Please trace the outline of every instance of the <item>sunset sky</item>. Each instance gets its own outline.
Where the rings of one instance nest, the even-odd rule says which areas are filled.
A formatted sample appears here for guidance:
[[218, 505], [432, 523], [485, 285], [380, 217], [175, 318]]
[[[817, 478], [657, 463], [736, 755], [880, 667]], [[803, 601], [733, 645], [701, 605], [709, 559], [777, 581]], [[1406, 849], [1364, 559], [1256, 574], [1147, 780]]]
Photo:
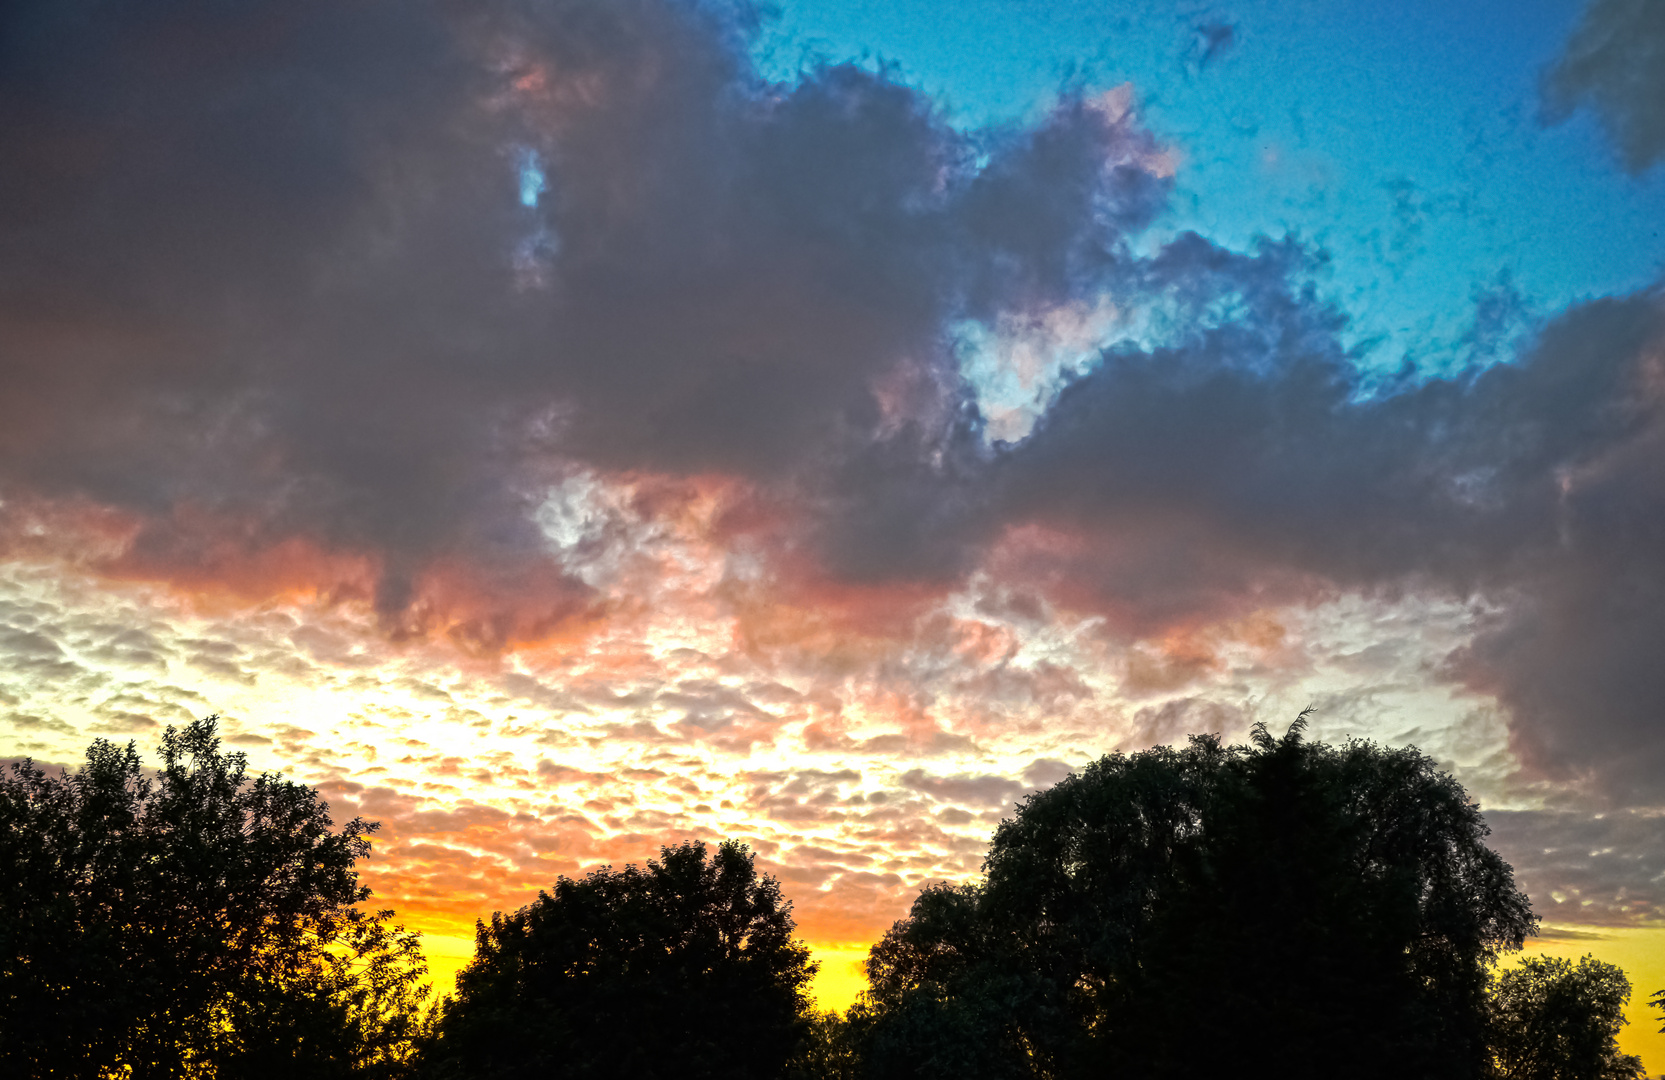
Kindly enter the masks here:
[[681, 839], [743, 838], [782, 884], [823, 964], [821, 1000], [842, 1007], [860, 985], [851, 967], [928, 881], [969, 878], [1014, 801], [1103, 753], [1287, 722], [1310, 703], [1313, 737], [1419, 745], [1473, 792], [1553, 939], [1532, 947], [1621, 962], [1638, 984], [1623, 1045], [1665, 1071], [1665, 1038], [1642, 1003], [1665, 979], [1665, 617], [1665, 4], [1655, 0], [1245, 0], [1239, 3], [792, 0], [775, 8], [686, 0], [24, 0], [0, 7], [0, 756], [72, 765], [95, 736], [154, 747], [163, 727], [215, 712], [250, 762], [323, 788], [336, 815], [383, 822], [366, 881], [428, 940], [443, 979], [467, 956], [475, 917], [520, 906], [560, 875], [644, 858]]

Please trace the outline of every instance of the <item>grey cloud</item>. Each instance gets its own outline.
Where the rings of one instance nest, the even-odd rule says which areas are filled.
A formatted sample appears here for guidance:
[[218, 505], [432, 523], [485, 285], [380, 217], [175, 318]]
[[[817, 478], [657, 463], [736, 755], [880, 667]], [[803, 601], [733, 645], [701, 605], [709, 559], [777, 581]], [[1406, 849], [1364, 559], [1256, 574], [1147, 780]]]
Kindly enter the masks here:
[[1513, 867], [1517, 881], [1530, 897], [1535, 909], [1546, 921], [1609, 925], [1656, 921], [1665, 916], [1665, 818], [1652, 813], [1622, 812], [1599, 815], [1561, 811], [1488, 811], [1485, 816], [1493, 831], [1491, 844]]
[[519, 700], [523, 700], [554, 713], [565, 714], [587, 714], [591, 711], [563, 690], [549, 685], [532, 676], [518, 672], [509, 671], [498, 675], [493, 684], [505, 694]]
[[824, 864], [829, 863], [841, 866], [870, 866], [876, 861], [872, 856], [858, 851], [838, 851], [815, 845], [801, 844], [792, 848], [786, 857], [799, 861], [808, 861], [814, 864]]
[[[61, 720], [36, 714], [13, 711], [4, 712], [4, 726], [13, 732], [49, 732], [67, 736], [76, 734], [75, 729]], [[1, 764], [14, 759], [5, 759]]]
[[1024, 624], [1042, 624], [1049, 620], [1050, 614], [1042, 597], [1031, 591], [1007, 588], [992, 585], [979, 594], [975, 607], [979, 614]]
[[752, 774], [754, 779], [770, 782], [786, 781], [785, 791], [796, 794], [835, 788], [841, 785], [860, 782], [862, 773], [853, 769], [830, 770], [812, 769], [802, 769], [787, 773], [766, 773]]
[[[313, 660], [336, 667], [363, 668], [371, 665], [379, 658], [372, 652], [365, 651], [357, 641], [340, 633], [314, 625], [301, 625], [289, 635], [293, 644]], [[235, 653], [236, 649], [228, 643], [210, 643], [202, 645], [200, 657], [224, 659], [227, 651]]]
[[65, 655], [61, 646], [49, 636], [34, 630], [7, 627], [0, 630], [0, 647], [13, 657], [35, 661], [57, 661]]
[[980, 709], [991, 711], [1008, 703], [1042, 705], [1055, 714], [1062, 713], [1076, 703], [1092, 701], [1093, 693], [1076, 669], [1041, 661], [1032, 667], [1002, 665], [959, 681], [959, 687], [979, 704]]
[[402, 677], [391, 681], [390, 685], [401, 690], [417, 700], [447, 703], [453, 703], [454, 699], [450, 692], [425, 680], [409, 677]]
[[774, 724], [776, 718], [753, 703], [743, 690], [710, 680], [693, 679], [680, 681], [675, 690], [661, 691], [656, 702], [684, 713], [680, 723], [708, 732], [731, 727], [739, 722]]
[[919, 769], [912, 769], [902, 774], [899, 779], [903, 787], [923, 793], [939, 801], [994, 807], [1009, 805], [1024, 790], [1024, 785], [1007, 777], [992, 775], [977, 776], [966, 774], [942, 777], [932, 776]]
[[538, 778], [549, 784], [588, 784], [595, 785], [612, 778], [607, 775], [582, 769], [574, 769], [573, 765], [564, 765], [544, 757], [538, 757]]
[[915, 423], [853, 451], [820, 479], [814, 544], [823, 562], [842, 578], [871, 582], [897, 580], [951, 581], [962, 577], [976, 562], [979, 544], [989, 538], [999, 523], [987, 481], [988, 457], [983, 447], [981, 418], [969, 401], [960, 401], [951, 418], [941, 426]]
[[1065, 762], [1054, 759], [1037, 759], [1024, 769], [1022, 776], [1025, 783], [1033, 788], [1042, 789], [1051, 787], [1073, 773], [1074, 769]]
[[1168, 700], [1159, 706], [1143, 706], [1133, 715], [1133, 727], [1130, 733], [1130, 746], [1137, 747], [1183, 742], [1187, 735], [1206, 733], [1228, 735], [1244, 727], [1243, 709], [1197, 697]]
[[1193, 39], [1186, 55], [1187, 66], [1193, 73], [1200, 73], [1229, 55], [1237, 47], [1238, 35], [1236, 24], [1217, 17], [1196, 23], [1192, 28]]
[[[1068, 299], [1123, 271], [1126, 232], [1151, 220], [1168, 186], [1142, 164], [1154, 145], [1126, 116], [1071, 98], [1036, 126], [971, 136], [947, 126], [930, 99], [888, 78], [845, 65], [816, 68], [781, 86], [762, 82], [744, 51], [758, 14], [747, 5], [644, 0], [482, 4], [267, 2], [220, 9], [76, 1], [8, 5], [0, 31], [0, 131], [10, 159], [0, 190], [0, 347], [9, 357], [0, 421], [0, 481], [55, 496], [87, 495], [141, 516], [128, 571], [251, 589], [315, 556], [284, 544], [303, 539], [339, 562], [313, 567], [346, 597], [368, 590], [390, 626], [407, 634], [448, 627], [465, 647], [487, 649], [585, 615], [591, 590], [551, 562], [528, 512], [564, 457], [611, 467], [733, 472], [769, 482], [871, 440], [887, 420], [875, 383], [907, 387], [910, 412], [955, 399], [957, 374], [941, 343], [944, 321]], [[522, 198], [516, 172], [537, 160], [546, 194]]]
[[1521, 348], [1518, 360], [1443, 378], [1408, 378], [1370, 394], [1337, 339], [1335, 317], [1294, 285], [1285, 251], [1237, 257], [1192, 240], [1169, 248], [1181, 280], [1233, 274], [1245, 282], [1240, 315], [1216, 326], [1200, 320], [1166, 346], [1113, 349], [1062, 393], [1028, 440], [1004, 452], [994, 467], [1004, 521], [1032, 521], [1093, 539], [1071, 554], [1017, 554], [1009, 573], [1049, 584], [1053, 602], [1105, 611], [1122, 632], [1136, 635], [1342, 588], [1364, 590], [1422, 589], [1460, 598], [1484, 596], [1497, 612], [1469, 647], [1450, 657], [1445, 675], [1498, 698], [1509, 708], [1516, 751], [1532, 766], [1563, 777], [1594, 768], [1613, 798], [1656, 789], [1665, 757], [1657, 702], [1664, 700], [1665, 590], [1665, 420], [1659, 386], [1665, 315], [1656, 292], [1596, 301], [1562, 314]]
[[0, 625], [0, 673], [20, 677], [32, 684], [43, 683], [61, 685], [86, 675], [89, 670], [67, 654], [54, 638], [38, 630]]
[[100, 707], [93, 710], [100, 719], [88, 729], [97, 734], [118, 739], [142, 734], [148, 736], [160, 732], [163, 725], [147, 714], [111, 708]]
[[1611, 137], [1627, 172], [1640, 175], [1665, 155], [1665, 9], [1652, 0], [1591, 0], [1558, 60], [1544, 73], [1542, 88], [1545, 119], [1552, 124], [1563, 121], [1580, 107], [1591, 107]]
[[980, 749], [972, 737], [939, 730], [929, 732], [927, 737], [899, 733], [874, 736], [856, 743], [856, 748], [866, 754], [912, 758], [938, 756], [959, 753], [976, 752]]
[[786, 773], [753, 773], [746, 777], [752, 784], [748, 802], [755, 808], [775, 820], [787, 822], [828, 822], [842, 820], [845, 816], [844, 806], [848, 801], [840, 790], [843, 786], [859, 783], [862, 774], [854, 770], [831, 771], [807, 769]]
[[187, 658], [187, 664], [194, 669], [229, 680], [251, 685], [257, 681], [258, 676], [252, 665], [245, 667], [234, 658], [207, 652], [195, 652]]
[[140, 668], [158, 672], [166, 672], [168, 659], [175, 651], [154, 635], [139, 627], [125, 627], [118, 625], [100, 625], [88, 628], [87, 642], [78, 645], [78, 651], [84, 658], [126, 668]]

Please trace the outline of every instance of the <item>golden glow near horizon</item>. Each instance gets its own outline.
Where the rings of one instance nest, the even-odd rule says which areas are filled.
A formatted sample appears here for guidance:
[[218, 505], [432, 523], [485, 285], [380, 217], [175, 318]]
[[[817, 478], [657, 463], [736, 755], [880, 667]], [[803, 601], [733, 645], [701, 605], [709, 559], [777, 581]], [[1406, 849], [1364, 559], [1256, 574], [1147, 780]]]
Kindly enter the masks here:
[[1632, 995], [1625, 1012], [1627, 1023], [1617, 1038], [1623, 1053], [1640, 1056], [1650, 1074], [1656, 1073], [1665, 1061], [1665, 1035], [1660, 1029], [1665, 1020], [1660, 1011], [1648, 1006], [1648, 998], [1665, 987], [1665, 927], [1596, 927], [1572, 925], [1545, 924], [1541, 938], [1529, 940], [1521, 955], [1505, 958], [1502, 968], [1507, 968], [1524, 956], [1548, 955], [1576, 961], [1587, 954], [1624, 969], [1632, 985]]
[[[833, 943], [812, 946], [813, 959], [819, 966], [810, 987], [810, 993], [817, 1009], [844, 1012], [867, 987], [862, 965], [866, 958], [870, 943], [845, 944]], [[429, 965], [428, 981], [432, 984], [435, 999], [453, 993], [457, 974], [472, 958], [475, 944], [472, 936], [467, 937], [429, 932], [423, 935], [422, 946]]]

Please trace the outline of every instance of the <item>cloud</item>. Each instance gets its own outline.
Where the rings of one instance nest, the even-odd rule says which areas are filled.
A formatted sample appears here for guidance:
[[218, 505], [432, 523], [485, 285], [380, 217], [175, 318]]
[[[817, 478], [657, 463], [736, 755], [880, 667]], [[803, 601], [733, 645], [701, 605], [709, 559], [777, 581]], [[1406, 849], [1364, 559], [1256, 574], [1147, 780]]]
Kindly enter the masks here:
[[1391, 593], [1408, 589], [1491, 602], [1495, 613], [1469, 647], [1452, 656], [1445, 674], [1509, 706], [1516, 750], [1530, 766], [1565, 777], [1593, 768], [1616, 797], [1655, 787], [1661, 761], [1655, 705], [1665, 691], [1654, 656], [1665, 642], [1658, 599], [1665, 587], [1665, 491], [1655, 464], [1665, 446], [1661, 366], [1665, 313], [1655, 292], [1582, 304], [1548, 323], [1513, 362], [1369, 390], [1337, 338], [1334, 314], [1301, 293], [1287, 248], [1237, 256], [1182, 239], [1161, 256], [1179, 283], [1226, 275], [1238, 282], [1238, 314], [1216, 324], [1197, 317], [1165, 345], [1114, 347], [1064, 388], [1029, 438], [997, 455], [989, 481], [1004, 533], [989, 557], [994, 574], [1011, 584], [1039, 588], [1059, 609], [1101, 611], [1122, 634], [1149, 638], [1340, 590]]
[[1168, 184], [1157, 148], [1121, 99], [1068, 98], [1036, 126], [973, 137], [947, 126], [932, 100], [886, 76], [843, 65], [809, 69], [789, 84], [765, 84], [745, 53], [758, 14], [745, 4], [581, 0], [540, 6], [300, 2], [206, 10], [127, 3], [8, 5], [0, 123], [11, 163], [0, 189], [0, 348], [9, 356], [0, 413], [0, 480], [10, 492], [119, 508], [126, 526], [110, 572], [257, 597], [298, 589], [371, 602], [396, 636], [444, 635], [485, 652], [592, 623], [594, 587], [553, 560], [533, 510], [575, 459], [606, 470], [734, 474], [775, 486], [834, 460], [856, 463], [880, 432], [931, 426], [959, 397], [944, 322], [1072, 298], [1127, 262], [1124, 237], [1159, 210]]
[[1544, 116], [1547, 123], [1561, 123], [1583, 106], [1592, 109], [1614, 143], [1626, 172], [1638, 176], [1665, 155], [1665, 10], [1649, 0], [1591, 0], [1557, 60], [1544, 74], [1542, 85]]
[[1566, 811], [1489, 811], [1485, 818], [1493, 830], [1492, 845], [1512, 864], [1518, 884], [1530, 895], [1535, 912], [1551, 923], [1623, 925], [1638, 922], [1657, 922], [1665, 912], [1665, 820], [1652, 814], [1625, 812], [1595, 815]]
[[1161, 705], [1141, 707], [1134, 715], [1131, 742], [1135, 745], [1178, 744], [1191, 734], [1207, 733], [1229, 735], [1248, 726], [1244, 721], [1242, 711], [1199, 698], [1182, 698], [1168, 701]]
[[1072, 774], [1075, 770], [1065, 762], [1054, 759], [1035, 759], [1022, 773], [1023, 780], [1032, 788], [1041, 789], [1049, 788]]
[[[1371, 372], [1347, 345], [1348, 317], [1318, 293], [1325, 253], [1295, 237], [1229, 249], [1196, 234], [1153, 231], [1173, 184], [1173, 157], [1138, 121], [1131, 90], [1067, 92], [1028, 123], [967, 132], [891, 71], [827, 64], [769, 83], [747, 55], [759, 14], [743, 4], [616, 0], [473, 4], [268, 0], [218, 7], [56, 0], [7, 4], [0, 21], [0, 461], [0, 550], [127, 582], [163, 582], [214, 612], [267, 612], [257, 642], [96, 630], [75, 641], [21, 615], [4, 623], [7, 679], [71, 681], [97, 722], [135, 728], [198, 706], [149, 688], [94, 693], [94, 664], [254, 688], [277, 671], [409, 700], [405, 713], [359, 711], [355, 723], [428, 719], [470, 732], [510, 728], [450, 682], [376, 677], [391, 662], [459, 664], [493, 701], [538, 714], [523, 763], [393, 745], [375, 768], [409, 770], [436, 793], [569, 786], [623, 852], [666, 829], [699, 832], [730, 802], [794, 828], [848, 829], [927, 861], [882, 872], [945, 873], [972, 855], [937, 803], [992, 812], [1025, 788], [988, 770], [1003, 737], [1036, 736], [1016, 765], [1116, 736], [1147, 742], [1245, 722], [1216, 630], [1342, 595], [1476, 603], [1478, 632], [1428, 677], [1493, 697], [1507, 709], [1515, 754], [1535, 771], [1626, 801], [1660, 794], [1665, 587], [1661, 300], [1656, 291], [1583, 303], [1520, 336], [1514, 307], [1489, 298], [1462, 372]], [[1598, 2], [1547, 86], [1608, 116], [1635, 169], [1655, 160], [1653, 71], [1626, 51], [1658, 37], [1640, 6]], [[852, 762], [901, 770], [894, 802], [869, 802], [850, 780], [762, 775], [727, 795], [654, 761], [634, 792], [609, 788], [587, 752], [625, 744], [639, 754], [820, 754], [835, 778]], [[412, 837], [411, 873], [442, 884], [497, 865], [512, 886], [614, 850], [573, 837], [558, 861], [460, 838], [533, 827], [436, 823], [389, 803]], [[985, 371], [1026, 362], [1016, 420]], [[1198, 25], [1203, 63], [1236, 40], [1229, 24]], [[299, 735], [278, 743], [323, 774], [327, 752]], [[828, 876], [866, 905], [897, 885]], [[1100, 676], [1134, 704], [1112, 718]]]
[[911, 769], [902, 774], [899, 781], [903, 788], [921, 792], [938, 801], [993, 807], [1009, 807], [1024, 789], [1023, 784], [1011, 778], [997, 775], [975, 775], [931, 776], [921, 769]]
[[1194, 74], [1201, 73], [1230, 55], [1238, 44], [1238, 30], [1235, 23], [1217, 17], [1197, 22], [1192, 27], [1192, 41], [1186, 53], [1187, 68]]

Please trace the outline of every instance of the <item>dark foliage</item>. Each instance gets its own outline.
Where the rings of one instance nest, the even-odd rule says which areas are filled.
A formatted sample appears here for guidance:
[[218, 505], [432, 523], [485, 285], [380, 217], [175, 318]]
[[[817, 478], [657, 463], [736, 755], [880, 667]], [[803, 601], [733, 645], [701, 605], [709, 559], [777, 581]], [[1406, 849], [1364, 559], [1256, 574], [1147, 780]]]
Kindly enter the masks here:
[[388, 925], [389, 912], [367, 913], [356, 907], [369, 896], [353, 869], [376, 825], [355, 820], [335, 832], [326, 806], [312, 789], [266, 773], [250, 779], [243, 754], [221, 754], [214, 717], [166, 733], [161, 744], [162, 769], [148, 779], [136, 750], [99, 740], [88, 750], [84, 768], [52, 777], [25, 761], [0, 776], [0, 1074], [31, 1077], [160, 1076], [395, 1076], [403, 1074], [420, 1021], [422, 960], [414, 936]]
[[1576, 966], [1568, 960], [1544, 956], [1523, 959], [1518, 966], [1500, 974], [1492, 991], [1490, 1007], [1493, 1076], [1500, 1080], [1636, 1080], [1643, 1075], [1641, 1059], [1619, 1053], [1615, 1036], [1626, 1021], [1622, 1012], [1632, 993], [1629, 981], [1621, 969], [1586, 955]]
[[816, 1013], [809, 1018], [806, 1035], [797, 1052], [789, 1062], [784, 1075], [785, 1080], [860, 1080], [863, 1075], [859, 1039], [864, 1014], [857, 1006], [847, 1018], [831, 1011]]
[[1483, 844], [1488, 828], [1460, 785], [1414, 749], [1391, 750], [1356, 741], [1337, 748], [1303, 742], [1304, 717], [1280, 740], [1258, 727], [1252, 745], [1227, 747], [1211, 736], [1194, 737], [1188, 746], [1109, 756], [1029, 799], [996, 831], [980, 885], [928, 889], [871, 953], [863, 1046], [869, 1075], [878, 1078], [1277, 1075], [1281, 1077], [1477, 1077], [1486, 1068], [1486, 992], [1489, 967], [1501, 950], [1518, 948], [1536, 922], [1507, 865]]
[[668, 847], [645, 867], [602, 868], [579, 880], [564, 878], [525, 909], [478, 925], [476, 958], [459, 974], [456, 997], [445, 1002], [423, 1073], [437, 1078], [630, 1078], [634, 1080], [776, 1080], [805, 1039], [809, 1025], [805, 988], [814, 971], [807, 949], [792, 938], [794, 925], [776, 880], [756, 873], [753, 856], [739, 843], [727, 841], [711, 856], [703, 843]]

